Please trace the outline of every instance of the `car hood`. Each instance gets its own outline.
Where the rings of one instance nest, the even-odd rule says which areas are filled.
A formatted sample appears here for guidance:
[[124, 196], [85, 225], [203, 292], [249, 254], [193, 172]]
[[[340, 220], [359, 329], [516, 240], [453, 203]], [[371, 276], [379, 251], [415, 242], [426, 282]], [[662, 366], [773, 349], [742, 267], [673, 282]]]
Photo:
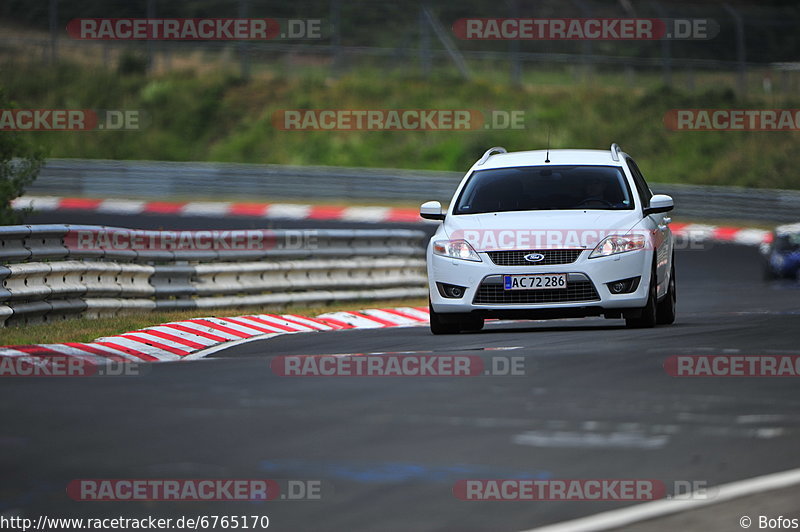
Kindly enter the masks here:
[[466, 215], [451, 215], [446, 218], [444, 229], [449, 239], [465, 239], [478, 251], [489, 251], [499, 249], [593, 248], [598, 242], [610, 234], [626, 234], [643, 218], [634, 210], [615, 211], [583, 210], [560, 211], [530, 211], [506, 212]]

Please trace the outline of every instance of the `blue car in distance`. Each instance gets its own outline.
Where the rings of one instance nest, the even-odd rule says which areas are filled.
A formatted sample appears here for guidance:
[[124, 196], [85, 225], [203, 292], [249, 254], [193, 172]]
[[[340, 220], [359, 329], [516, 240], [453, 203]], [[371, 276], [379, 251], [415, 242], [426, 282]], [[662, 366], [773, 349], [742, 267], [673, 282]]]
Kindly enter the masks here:
[[764, 280], [770, 280], [784, 278], [794, 278], [800, 280], [800, 224], [778, 226], [773, 230], [770, 242], [762, 244], [760, 250], [764, 260]]

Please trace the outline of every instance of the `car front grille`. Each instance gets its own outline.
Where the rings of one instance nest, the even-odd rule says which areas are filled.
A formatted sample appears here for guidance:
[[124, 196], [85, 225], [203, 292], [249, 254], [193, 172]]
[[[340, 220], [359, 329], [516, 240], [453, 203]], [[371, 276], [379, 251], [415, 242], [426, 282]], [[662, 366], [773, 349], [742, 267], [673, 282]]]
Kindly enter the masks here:
[[568, 281], [566, 288], [530, 290], [505, 290], [503, 284], [484, 281], [479, 287], [473, 300], [473, 304], [532, 304], [598, 301], [600, 298], [592, 282], [587, 280]]
[[[583, 250], [579, 249], [547, 249], [545, 250], [514, 250], [492, 251], [487, 252], [490, 258], [495, 265], [504, 266], [518, 266], [549, 265], [570, 264], [575, 262]], [[530, 262], [525, 260], [524, 257], [533, 253], [538, 253], [544, 255], [544, 259], [537, 262]]]

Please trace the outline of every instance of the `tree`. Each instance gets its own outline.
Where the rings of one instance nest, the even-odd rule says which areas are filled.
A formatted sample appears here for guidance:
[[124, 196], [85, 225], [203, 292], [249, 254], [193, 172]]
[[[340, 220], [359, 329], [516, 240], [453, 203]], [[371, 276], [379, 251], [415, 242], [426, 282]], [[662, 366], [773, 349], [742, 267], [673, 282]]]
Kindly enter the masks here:
[[[34, 145], [26, 136], [31, 133], [20, 133], [9, 131], [0, 131], [0, 225], [19, 223], [23, 213], [14, 210], [11, 205], [12, 200], [20, 196], [24, 191], [25, 187], [34, 181], [44, 161], [43, 149]], [[0, 87], [0, 112], [11, 109], [12, 105], [4, 91]]]

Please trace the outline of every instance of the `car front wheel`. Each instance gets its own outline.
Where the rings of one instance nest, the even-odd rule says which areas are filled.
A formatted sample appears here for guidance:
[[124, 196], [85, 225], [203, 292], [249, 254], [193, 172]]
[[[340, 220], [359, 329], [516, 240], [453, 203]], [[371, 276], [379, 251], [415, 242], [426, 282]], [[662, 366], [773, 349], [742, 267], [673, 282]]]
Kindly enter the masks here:
[[467, 314], [463, 315], [457, 315], [450, 314], [445, 318], [440, 314], [435, 312], [429, 301], [429, 320], [431, 333], [435, 335], [456, 334], [460, 332], [476, 332], [481, 330], [484, 325], [484, 319]]
[[464, 318], [460, 322], [460, 330], [466, 332], [476, 332], [482, 330], [484, 326], [484, 319], [477, 317], [469, 316]]
[[435, 335], [456, 334], [460, 332], [460, 330], [458, 322], [447, 322], [443, 320], [440, 314], [435, 312], [429, 301], [429, 320], [431, 333]]
[[657, 297], [656, 284], [657, 282], [655, 265], [652, 270], [647, 302], [645, 306], [641, 309], [641, 313], [639, 317], [631, 318], [626, 318], [626, 326], [629, 328], [651, 328], [656, 325], [657, 307]]
[[661, 324], [666, 325], [674, 323], [676, 316], [676, 283], [675, 278], [674, 257], [670, 273], [670, 279], [668, 287], [668, 291], [664, 298], [657, 306], [656, 317], [657, 324]]

